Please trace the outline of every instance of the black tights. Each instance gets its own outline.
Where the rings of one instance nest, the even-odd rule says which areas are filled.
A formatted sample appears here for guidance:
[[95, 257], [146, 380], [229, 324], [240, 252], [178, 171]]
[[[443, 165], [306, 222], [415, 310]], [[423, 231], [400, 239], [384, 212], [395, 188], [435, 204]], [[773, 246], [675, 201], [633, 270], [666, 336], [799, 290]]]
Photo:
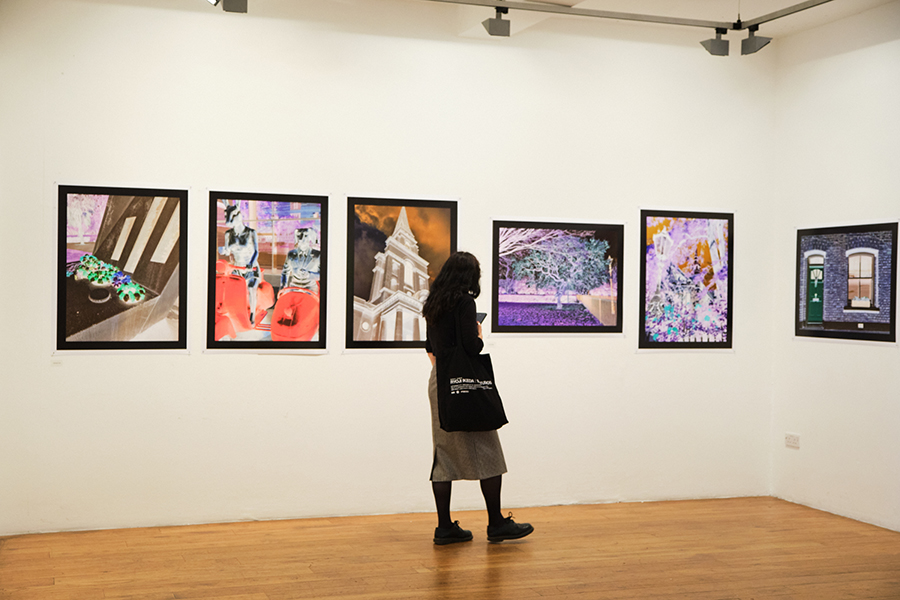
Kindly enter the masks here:
[[[480, 486], [485, 502], [490, 526], [498, 525], [503, 521], [500, 496], [502, 480], [502, 474], [488, 479], [480, 480]], [[432, 485], [438, 517], [438, 526], [442, 528], [449, 528], [453, 523], [450, 516], [450, 503], [452, 487], [452, 481], [438, 482], [433, 481]]]

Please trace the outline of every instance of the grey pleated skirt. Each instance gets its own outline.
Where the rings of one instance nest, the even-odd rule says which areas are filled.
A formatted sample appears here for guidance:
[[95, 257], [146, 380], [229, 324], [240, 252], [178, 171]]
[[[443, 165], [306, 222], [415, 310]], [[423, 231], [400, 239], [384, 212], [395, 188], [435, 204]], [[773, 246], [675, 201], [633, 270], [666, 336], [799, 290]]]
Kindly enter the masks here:
[[437, 398], [436, 368], [432, 368], [428, 390], [431, 410], [433, 445], [433, 463], [430, 481], [477, 480], [490, 478], [508, 472], [497, 431], [477, 432], [446, 432], [440, 428]]

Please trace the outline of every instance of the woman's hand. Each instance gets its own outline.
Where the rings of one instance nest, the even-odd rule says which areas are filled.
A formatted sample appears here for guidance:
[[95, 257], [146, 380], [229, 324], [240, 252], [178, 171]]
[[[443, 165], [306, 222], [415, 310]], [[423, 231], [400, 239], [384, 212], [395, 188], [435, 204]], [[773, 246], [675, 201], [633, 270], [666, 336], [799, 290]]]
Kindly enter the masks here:
[[483, 339], [482, 330], [482, 325], [480, 322], [476, 322], [477, 326], [478, 338], [479, 338]]

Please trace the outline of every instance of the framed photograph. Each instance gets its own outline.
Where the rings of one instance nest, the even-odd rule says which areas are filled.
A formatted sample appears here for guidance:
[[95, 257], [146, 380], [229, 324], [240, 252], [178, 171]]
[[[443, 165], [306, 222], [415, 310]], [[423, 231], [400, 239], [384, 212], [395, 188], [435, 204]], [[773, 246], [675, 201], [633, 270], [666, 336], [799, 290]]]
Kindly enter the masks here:
[[209, 246], [207, 318], [207, 348], [214, 349], [269, 351], [325, 349], [326, 340], [328, 199], [323, 196], [291, 195], [211, 191], [209, 195]]
[[641, 235], [639, 348], [732, 348], [732, 292], [734, 217], [732, 213], [719, 213], [641, 210]]
[[616, 225], [509, 221], [493, 221], [493, 261], [492, 332], [537, 333], [622, 333], [622, 278], [624, 225]]
[[425, 348], [426, 326], [421, 311], [431, 285], [447, 258], [457, 249], [457, 203], [452, 201], [408, 200], [364, 198], [348, 198], [346, 348]]
[[187, 191], [60, 185], [58, 191], [57, 350], [171, 350], [186, 349], [187, 263]]
[[896, 342], [896, 282], [898, 222], [889, 223], [797, 230], [796, 273], [795, 335], [799, 336]]

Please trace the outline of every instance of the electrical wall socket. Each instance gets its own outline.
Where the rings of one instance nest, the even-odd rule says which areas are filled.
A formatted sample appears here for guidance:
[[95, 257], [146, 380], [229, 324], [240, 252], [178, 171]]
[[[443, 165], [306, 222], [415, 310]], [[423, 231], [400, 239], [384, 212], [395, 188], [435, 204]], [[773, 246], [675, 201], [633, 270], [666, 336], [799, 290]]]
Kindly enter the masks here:
[[785, 446], [789, 448], [800, 449], [800, 435], [792, 433], [785, 433]]

